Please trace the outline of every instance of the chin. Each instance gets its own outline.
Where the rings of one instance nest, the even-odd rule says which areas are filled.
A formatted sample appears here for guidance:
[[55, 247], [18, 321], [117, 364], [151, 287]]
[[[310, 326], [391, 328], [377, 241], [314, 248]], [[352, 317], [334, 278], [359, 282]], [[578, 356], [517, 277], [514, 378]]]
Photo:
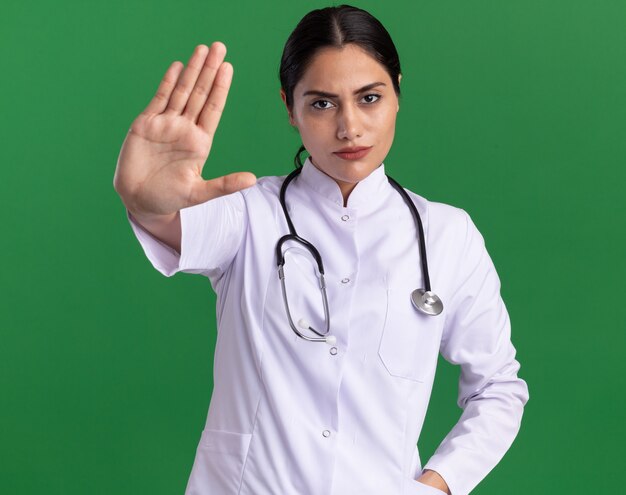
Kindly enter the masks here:
[[369, 160], [367, 162], [363, 161], [346, 161], [334, 155], [332, 155], [322, 168], [319, 163], [312, 159], [312, 164], [334, 179], [347, 183], [355, 184], [366, 178], [379, 166], [381, 162]]
[[381, 162], [356, 162], [348, 163], [344, 163], [344, 170], [346, 170], [346, 175], [353, 177], [357, 181], [364, 179], [377, 169]]

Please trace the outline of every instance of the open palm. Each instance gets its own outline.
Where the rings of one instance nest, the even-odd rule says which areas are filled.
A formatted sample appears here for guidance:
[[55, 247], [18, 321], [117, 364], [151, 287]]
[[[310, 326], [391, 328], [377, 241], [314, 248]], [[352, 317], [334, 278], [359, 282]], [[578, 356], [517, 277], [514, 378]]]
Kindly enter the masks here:
[[133, 121], [120, 152], [113, 184], [130, 210], [152, 215], [167, 215], [179, 210], [250, 186], [256, 181], [253, 174], [246, 172], [235, 173], [205, 181], [201, 174], [211, 148], [215, 132], [225, 105], [233, 73], [232, 65], [223, 61], [227, 49], [221, 42], [214, 42], [209, 49], [206, 45], [198, 45], [181, 76], [182, 64], [175, 62], [168, 68], [154, 98], [142, 113]]

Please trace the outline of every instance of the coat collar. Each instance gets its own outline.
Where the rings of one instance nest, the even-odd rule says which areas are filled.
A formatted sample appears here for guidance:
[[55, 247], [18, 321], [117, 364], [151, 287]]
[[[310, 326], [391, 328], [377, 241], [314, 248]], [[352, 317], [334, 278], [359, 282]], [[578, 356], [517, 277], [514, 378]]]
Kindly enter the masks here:
[[[347, 207], [352, 208], [359, 207], [367, 204], [372, 205], [383, 200], [383, 196], [386, 188], [390, 187], [385, 172], [384, 162], [369, 174], [370, 175], [358, 183], [348, 197]], [[338, 205], [343, 206], [343, 197], [340, 189], [335, 180], [314, 166], [309, 157], [305, 161], [300, 175], [307, 186]]]

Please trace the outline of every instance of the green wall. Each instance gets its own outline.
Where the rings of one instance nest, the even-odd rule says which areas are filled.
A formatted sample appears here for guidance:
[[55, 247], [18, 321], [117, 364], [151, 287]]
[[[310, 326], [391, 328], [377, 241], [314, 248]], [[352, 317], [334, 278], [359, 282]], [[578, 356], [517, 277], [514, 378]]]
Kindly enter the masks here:
[[[221, 39], [236, 70], [228, 102], [205, 172], [205, 178], [245, 169], [260, 175], [287, 174], [299, 143], [279, 100], [277, 72], [282, 46], [293, 26], [309, 10], [326, 3], [285, 0], [270, 2], [32, 1], [4, 0], [0, 20], [0, 123], [2, 296], [0, 300], [0, 492], [4, 494], [172, 494], [183, 492], [210, 400], [215, 332], [214, 297], [207, 278], [182, 274], [166, 279], [150, 266], [133, 234], [111, 183], [119, 150], [130, 123], [149, 102], [167, 66], [176, 59], [186, 63], [195, 45]], [[616, 0], [434, 1], [396, 1], [359, 3], [386, 24], [398, 47], [403, 67], [403, 93], [394, 146], [385, 163], [388, 171], [405, 186], [428, 198], [466, 208], [482, 232], [502, 280], [502, 292], [511, 316], [514, 342], [530, 392], [521, 430], [509, 453], [473, 493], [481, 494], [620, 493], [626, 480], [622, 467], [624, 431], [625, 261], [626, 2]], [[425, 461], [461, 413], [455, 404], [458, 370], [442, 360], [420, 445]]]

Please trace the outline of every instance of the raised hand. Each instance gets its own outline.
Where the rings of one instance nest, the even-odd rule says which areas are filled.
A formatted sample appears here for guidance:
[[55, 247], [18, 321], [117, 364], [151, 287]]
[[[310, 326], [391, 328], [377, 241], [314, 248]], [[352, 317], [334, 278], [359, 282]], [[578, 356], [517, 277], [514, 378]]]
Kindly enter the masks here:
[[184, 71], [182, 63], [177, 61], [171, 64], [164, 76], [153, 99], [146, 108], [133, 122], [122, 146], [114, 177], [114, 186], [127, 208], [133, 213], [147, 217], [173, 214], [181, 209], [251, 186], [257, 178], [250, 172], [235, 173], [209, 180], [203, 180], [201, 173], [209, 154], [218, 124], [225, 105], [233, 74], [233, 66], [224, 60], [226, 48], [222, 42], [214, 42], [210, 48], [202, 44], [197, 46]]

